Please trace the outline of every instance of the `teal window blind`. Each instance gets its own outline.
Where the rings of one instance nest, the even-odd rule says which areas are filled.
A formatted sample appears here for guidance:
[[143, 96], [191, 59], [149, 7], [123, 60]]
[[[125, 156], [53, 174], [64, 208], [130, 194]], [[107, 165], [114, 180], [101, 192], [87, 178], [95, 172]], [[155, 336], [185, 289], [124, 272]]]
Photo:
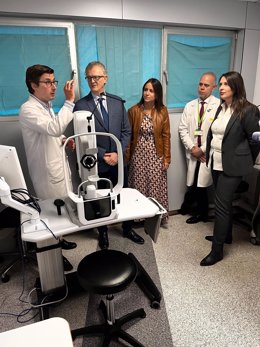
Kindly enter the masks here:
[[76, 25], [76, 31], [77, 53], [78, 60], [80, 87], [80, 91], [81, 97], [89, 93], [89, 88], [84, 78], [84, 74], [85, 68], [89, 62], [96, 60], [101, 61], [107, 68], [109, 78], [106, 86], [106, 90], [111, 93], [119, 96], [126, 100], [126, 108], [130, 107], [139, 101], [141, 97], [142, 87], [146, 80], [152, 77], [160, 79], [161, 67], [161, 41], [162, 33], [161, 29], [109, 26], [103, 27], [99, 26], [81, 25]]
[[49, 66], [55, 70], [55, 77], [59, 82], [59, 84], [53, 104], [56, 113], [64, 103], [63, 85], [70, 77], [71, 65], [67, 32], [67, 28], [40, 27], [19, 26], [0, 26], [0, 64], [1, 68], [0, 81], [0, 95], [1, 99], [0, 108], [0, 116], [18, 115], [21, 104], [27, 100], [28, 96], [28, 91], [25, 82], [25, 74], [28, 67], [35, 64], [40, 64]]
[[[230, 70], [232, 46], [232, 37], [197, 36], [169, 34], [167, 41], [167, 67], [168, 77], [167, 96], [166, 94], [168, 108], [183, 108], [187, 102], [197, 97], [197, 88], [200, 77], [204, 72], [213, 71], [219, 79], [221, 74]], [[217, 96], [219, 91], [214, 91]]]

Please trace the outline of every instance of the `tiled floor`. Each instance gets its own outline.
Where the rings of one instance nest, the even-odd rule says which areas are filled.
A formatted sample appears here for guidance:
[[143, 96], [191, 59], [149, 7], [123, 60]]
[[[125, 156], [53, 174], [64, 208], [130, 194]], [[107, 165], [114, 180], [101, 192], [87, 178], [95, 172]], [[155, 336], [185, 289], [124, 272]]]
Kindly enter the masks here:
[[252, 245], [249, 241], [249, 232], [240, 226], [235, 226], [233, 236], [234, 240], [232, 245], [226, 245], [224, 249], [224, 260], [210, 267], [202, 267], [198, 264], [210, 251], [210, 242], [204, 239], [205, 235], [212, 235], [213, 223], [199, 223], [191, 226], [185, 223], [187, 216], [176, 215], [170, 217], [169, 226], [167, 230], [161, 228], [160, 235], [157, 242], [154, 246], [165, 301], [172, 334], [173, 342], [175, 347], [195, 347], [199, 346], [216, 347], [236, 347], [241, 346], [260, 347], [260, 247]]

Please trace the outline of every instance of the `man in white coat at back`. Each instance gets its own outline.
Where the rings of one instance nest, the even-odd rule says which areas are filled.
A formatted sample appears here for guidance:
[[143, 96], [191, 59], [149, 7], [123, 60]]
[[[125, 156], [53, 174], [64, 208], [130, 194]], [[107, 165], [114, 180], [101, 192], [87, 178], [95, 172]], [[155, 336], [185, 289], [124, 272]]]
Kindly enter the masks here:
[[192, 204], [196, 203], [197, 206], [195, 215], [187, 219], [186, 223], [191, 224], [197, 223], [201, 221], [206, 222], [208, 219], [208, 198], [207, 187], [212, 184], [211, 169], [206, 167], [205, 160], [206, 140], [208, 130], [214, 118], [217, 109], [220, 103], [219, 99], [212, 95], [213, 90], [216, 88], [216, 75], [212, 72], [206, 72], [201, 77], [198, 86], [198, 93], [199, 97], [187, 103], [184, 109], [179, 126], [179, 132], [181, 140], [185, 148], [187, 167], [187, 188], [188, 186], [180, 212], [183, 214], [190, 213]]

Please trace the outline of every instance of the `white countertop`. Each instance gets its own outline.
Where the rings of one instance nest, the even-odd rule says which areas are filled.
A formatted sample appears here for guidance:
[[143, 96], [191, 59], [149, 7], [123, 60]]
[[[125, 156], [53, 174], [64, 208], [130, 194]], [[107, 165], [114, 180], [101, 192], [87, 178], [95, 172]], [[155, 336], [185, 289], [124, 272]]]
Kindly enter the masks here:
[[68, 322], [62, 318], [56, 317], [34, 323], [4, 332], [0, 334], [0, 346], [5, 347], [69, 347], [73, 347], [73, 343]]
[[[155, 216], [160, 211], [159, 207], [155, 203], [135, 189], [127, 188], [123, 188], [120, 193], [120, 202], [117, 206], [118, 215], [113, 219], [103, 222], [96, 220], [92, 223], [88, 225], [82, 225], [72, 222], [67, 209], [64, 205], [61, 208], [61, 215], [57, 215], [57, 209], [53, 202], [53, 199], [45, 200], [40, 202], [41, 211], [40, 218], [45, 221], [48, 226], [57, 237], [79, 231], [80, 230], [84, 230], [100, 226], [118, 223], [127, 220], [147, 218]], [[39, 242], [54, 238], [48, 229], [38, 231], [28, 232], [30, 222], [22, 223], [22, 237], [23, 241], [34, 242]], [[22, 218], [22, 222], [28, 218], [25, 214]]]

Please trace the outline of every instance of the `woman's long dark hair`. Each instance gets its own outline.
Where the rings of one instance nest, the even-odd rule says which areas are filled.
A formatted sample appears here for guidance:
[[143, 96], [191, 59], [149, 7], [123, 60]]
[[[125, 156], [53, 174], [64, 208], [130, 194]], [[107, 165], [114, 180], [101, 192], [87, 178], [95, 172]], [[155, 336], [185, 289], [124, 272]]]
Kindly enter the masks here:
[[[246, 106], [251, 104], [246, 98], [246, 93], [243, 79], [240, 73], [239, 73], [235, 71], [232, 71], [225, 73], [220, 76], [219, 81], [220, 83], [221, 78], [224, 77], [226, 78], [228, 86], [230, 87], [233, 93], [232, 101], [232, 105], [233, 113], [241, 118], [243, 117], [243, 111], [245, 107]], [[225, 101], [221, 99], [222, 103], [223, 102]]]
[[142, 90], [142, 95], [141, 99], [138, 104], [140, 106], [144, 104], [144, 99], [143, 95], [145, 87], [148, 83], [151, 83], [153, 87], [155, 95], [155, 109], [159, 112], [164, 105], [163, 102], [163, 92], [161, 82], [157, 79], [153, 78], [149, 78], [144, 84]]

